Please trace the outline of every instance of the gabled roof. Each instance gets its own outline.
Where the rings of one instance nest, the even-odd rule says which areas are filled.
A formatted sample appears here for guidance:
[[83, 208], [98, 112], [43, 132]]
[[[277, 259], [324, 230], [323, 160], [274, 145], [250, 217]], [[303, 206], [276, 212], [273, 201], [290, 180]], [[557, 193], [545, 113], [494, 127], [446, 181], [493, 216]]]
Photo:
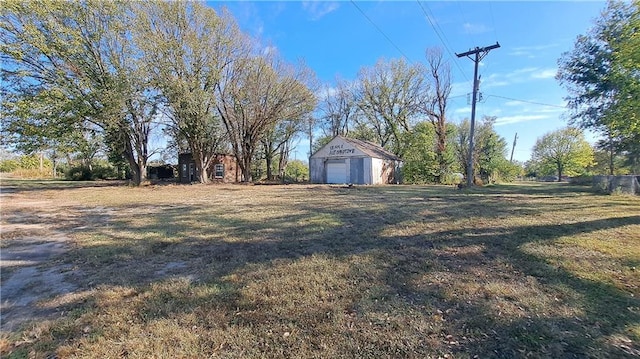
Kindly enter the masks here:
[[367, 141], [360, 140], [351, 138], [347, 138], [342, 136], [338, 136], [345, 141], [353, 144], [353, 145], [372, 157], [377, 158], [387, 159], [400, 161], [401, 159], [393, 153], [374, 143]]
[[[337, 138], [338, 138], [352, 145], [369, 156], [375, 158], [385, 159], [398, 161], [402, 161], [400, 158], [391, 152], [376, 144], [371, 142], [346, 137], [338, 135], [331, 140], [326, 146]], [[316, 153], [320, 151], [319, 149]]]

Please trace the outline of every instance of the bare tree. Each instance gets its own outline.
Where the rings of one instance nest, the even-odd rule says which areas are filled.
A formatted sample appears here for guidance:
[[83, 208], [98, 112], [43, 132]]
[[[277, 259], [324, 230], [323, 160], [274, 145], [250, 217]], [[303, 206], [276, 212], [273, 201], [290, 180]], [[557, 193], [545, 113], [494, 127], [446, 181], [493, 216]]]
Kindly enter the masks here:
[[286, 119], [275, 124], [272, 128], [267, 130], [260, 142], [261, 142], [264, 153], [264, 158], [266, 162], [267, 180], [274, 180], [273, 171], [273, 162], [277, 157], [278, 163], [278, 175], [282, 175], [288, 161], [289, 154], [291, 147], [291, 143], [295, 135], [303, 131], [308, 120], [301, 118], [295, 119]]
[[282, 120], [303, 118], [315, 108], [316, 99], [314, 94], [307, 85], [313, 77], [312, 72], [303, 65], [295, 67], [285, 63], [275, 54], [271, 53], [266, 55], [260, 55], [248, 56], [241, 61], [236, 61], [233, 65], [226, 68], [225, 81], [218, 84], [217, 89], [220, 99], [217, 109], [226, 129], [235, 155], [242, 173], [244, 182], [252, 182], [251, 164], [260, 141], [265, 138], [266, 133]]
[[436, 180], [440, 183], [444, 175], [449, 172], [453, 159], [447, 156], [447, 129], [446, 114], [448, 98], [451, 92], [451, 82], [450, 67], [448, 63], [444, 61], [441, 49], [433, 48], [427, 50], [426, 57], [428, 66], [429, 80], [431, 84], [432, 91], [425, 103], [425, 112], [434, 128], [436, 136], [436, 158], [439, 168]]
[[325, 137], [333, 137], [339, 135], [348, 136], [350, 126], [352, 126], [359, 111], [355, 98], [354, 84], [341, 79], [336, 79], [336, 86], [327, 88], [323, 90], [323, 97], [320, 105], [320, 109], [322, 113], [321, 124]]

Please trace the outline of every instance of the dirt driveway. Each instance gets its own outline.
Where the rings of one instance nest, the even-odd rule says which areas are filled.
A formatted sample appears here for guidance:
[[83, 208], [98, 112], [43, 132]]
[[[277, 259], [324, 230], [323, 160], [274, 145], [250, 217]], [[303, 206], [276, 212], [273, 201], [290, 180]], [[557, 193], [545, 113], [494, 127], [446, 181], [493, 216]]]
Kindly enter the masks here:
[[67, 233], [75, 227], [83, 226], [86, 216], [79, 216], [75, 207], [60, 207], [52, 199], [35, 192], [17, 192], [9, 188], [3, 188], [0, 194], [1, 211], [2, 215], [0, 223], [0, 257], [1, 287], [0, 291], [2, 319], [0, 325], [0, 331], [5, 332], [15, 331], [21, 324], [34, 320], [46, 319], [62, 313], [57, 313], [59, 306], [54, 303], [43, 305], [42, 300], [56, 298], [56, 301], [64, 301], [66, 296], [77, 295], [79, 279], [82, 275], [81, 271], [64, 261], [65, 255], [73, 246], [73, 242]]

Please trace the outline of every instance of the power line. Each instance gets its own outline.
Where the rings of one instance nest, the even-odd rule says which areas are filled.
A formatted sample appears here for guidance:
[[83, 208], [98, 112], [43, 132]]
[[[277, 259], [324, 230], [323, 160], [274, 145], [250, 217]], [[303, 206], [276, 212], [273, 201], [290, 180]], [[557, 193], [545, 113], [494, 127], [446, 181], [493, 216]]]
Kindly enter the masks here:
[[543, 106], [558, 108], [566, 109], [566, 106], [564, 106], [549, 104], [538, 102], [524, 100], [507, 97], [503, 96], [495, 95], [489, 94], [491, 95], [487, 95], [487, 97], [493, 97], [505, 99], [509, 100], [514, 101], [532, 104]]
[[366, 14], [354, 1], [355, 0], [351, 0], [351, 2], [360, 12], [378, 31], [382, 34], [391, 45], [395, 47], [396, 50], [404, 57], [408, 60], [411, 61], [411, 59], [393, 42], [384, 32], [378, 25], [373, 22], [371, 18], [369, 18]]
[[425, 16], [428, 21], [445, 48], [445, 49], [451, 58], [458, 69], [462, 74], [466, 81], [470, 81], [463, 69], [460, 66], [453, 56], [452, 52], [447, 44], [448, 41], [443, 40], [443, 35], [446, 40], [446, 36], [438, 24], [437, 27], [440, 28], [440, 32], [442, 32], [442, 37], [433, 22], [425, 9], [425, 5], [430, 13], [431, 11], [425, 3], [424, 7], [420, 0], [416, 0], [423, 12]]
[[[464, 23], [471, 24], [471, 23], [468, 19], [460, 3], [460, 1], [456, 1], [460, 15], [462, 16], [462, 21], [463, 19]], [[473, 37], [471, 32], [467, 31], [464, 32], [467, 34], [471, 44], [475, 43], [477, 39], [477, 36]]]
[[498, 41], [498, 37], [496, 28], [496, 24], [495, 22], [493, 10], [491, 2], [489, 2], [489, 6], [492, 23], [493, 27], [493, 31], [496, 38], [496, 41]]
[[[497, 33], [495, 20], [492, 6], [491, 2], [488, 3], [489, 7], [489, 11], [492, 24], [492, 26], [496, 42], [498, 42], [498, 37]], [[488, 73], [492, 63], [490, 60], [487, 64], [486, 68], [480, 70], [483, 74]]]

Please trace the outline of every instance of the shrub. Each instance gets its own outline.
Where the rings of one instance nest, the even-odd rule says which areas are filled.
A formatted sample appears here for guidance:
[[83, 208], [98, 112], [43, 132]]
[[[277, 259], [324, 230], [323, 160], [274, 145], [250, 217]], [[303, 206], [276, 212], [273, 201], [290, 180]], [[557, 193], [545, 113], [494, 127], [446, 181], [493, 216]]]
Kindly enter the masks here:
[[[36, 154], [31, 154], [29, 155], [24, 155], [19, 158], [19, 167], [23, 169], [39, 169], [41, 160], [40, 156]], [[47, 168], [53, 167], [50, 160], [46, 158], [42, 158], [42, 167]]]
[[579, 175], [581, 176], [576, 176], [571, 178], [569, 181], [572, 184], [577, 185], [588, 186], [592, 186], [593, 184], [593, 176], [585, 175]]
[[111, 179], [118, 179], [118, 172], [116, 168], [110, 165], [96, 165], [90, 173], [92, 179], [100, 179], [104, 180]]
[[448, 173], [443, 176], [441, 183], [445, 185], [456, 185], [461, 183], [464, 181], [464, 177], [465, 176], [460, 173]]
[[19, 168], [19, 164], [17, 160], [6, 159], [8, 160], [4, 160], [0, 161], [0, 172], [11, 172]]
[[65, 173], [65, 177], [67, 180], [78, 181], [87, 181], [92, 179], [92, 175], [91, 171], [88, 167], [84, 166], [75, 166], [68, 169]]
[[28, 179], [26, 178], [32, 179], [36, 179], [51, 178], [52, 174], [51, 170], [46, 168], [41, 171], [39, 168], [34, 169], [30, 169], [18, 168], [11, 172], [12, 177], [19, 178]]

